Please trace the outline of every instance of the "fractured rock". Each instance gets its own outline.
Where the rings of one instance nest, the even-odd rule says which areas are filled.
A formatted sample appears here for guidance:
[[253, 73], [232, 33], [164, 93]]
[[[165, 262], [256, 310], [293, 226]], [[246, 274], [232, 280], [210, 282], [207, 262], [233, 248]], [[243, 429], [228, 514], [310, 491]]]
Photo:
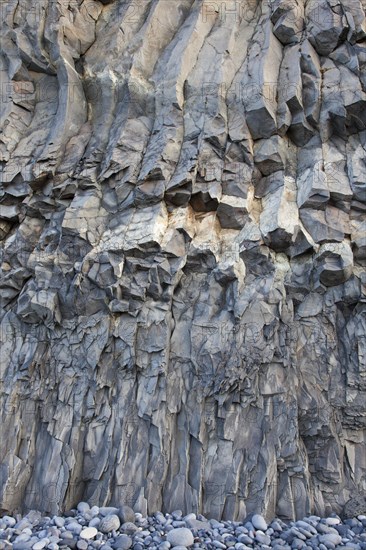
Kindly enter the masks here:
[[353, 256], [351, 246], [345, 242], [340, 243], [327, 243], [322, 245], [315, 256], [314, 261], [320, 281], [326, 286], [334, 286], [343, 283], [348, 280], [352, 273], [353, 263]]
[[[120, 522], [126, 532], [105, 547], [132, 548], [137, 519], [157, 510], [173, 511], [178, 526], [189, 510], [189, 523], [202, 529], [200, 512], [210, 519], [212, 529], [224, 529], [219, 520], [241, 520], [261, 511], [266, 522], [276, 516], [288, 521], [307, 516], [310, 526], [291, 526], [291, 545], [302, 548], [315, 522], [324, 537], [336, 527], [310, 518], [340, 513], [351, 496], [363, 493], [365, 474], [365, 336], [366, 95], [365, 4], [359, 0], [288, 0], [233, 2], [195, 2], [191, 0], [53, 1], [2, 2], [0, 69], [2, 85], [0, 156], [0, 248], [1, 507], [4, 517], [36, 509], [55, 519], [53, 530], [61, 530], [61, 546], [99, 545], [97, 528], [114, 529]], [[267, 544], [270, 534], [261, 522], [242, 535], [242, 545]], [[46, 533], [35, 540], [27, 533], [13, 546], [45, 544]], [[59, 515], [82, 501], [77, 512], [69, 512], [64, 525]], [[31, 517], [8, 529], [27, 529]], [[149, 541], [165, 550], [170, 542]], [[77, 524], [81, 513], [88, 524]], [[192, 543], [182, 538], [173, 544]]]

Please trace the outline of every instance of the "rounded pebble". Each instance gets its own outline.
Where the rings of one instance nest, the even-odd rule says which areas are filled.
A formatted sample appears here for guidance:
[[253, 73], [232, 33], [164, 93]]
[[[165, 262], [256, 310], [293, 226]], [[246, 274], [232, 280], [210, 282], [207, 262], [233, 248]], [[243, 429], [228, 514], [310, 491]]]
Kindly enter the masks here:
[[190, 529], [186, 528], [177, 528], [170, 531], [167, 535], [167, 541], [173, 546], [183, 546], [188, 547], [194, 544], [194, 538], [192, 533]]
[[124, 534], [122, 534], [115, 538], [113, 547], [114, 549], [123, 550], [128, 550], [132, 545], [132, 539], [128, 536]]
[[267, 524], [265, 520], [262, 516], [258, 514], [254, 514], [252, 518], [251, 517], [251, 522], [254, 528], [259, 530], [266, 531], [267, 529]]
[[116, 512], [120, 520], [121, 524], [125, 523], [130, 522], [134, 523], [136, 518], [135, 519], [135, 514], [132, 508], [128, 507], [130, 506], [123, 505]]
[[88, 503], [84, 502], [80, 502], [77, 506], [77, 510], [82, 514], [83, 514], [89, 511], [90, 509], [90, 507]]
[[129, 535], [131, 535], [135, 533], [138, 529], [134, 523], [130, 522], [127, 522], [121, 525], [121, 530], [125, 533]]
[[119, 517], [115, 514], [109, 514], [104, 517], [100, 522], [99, 527], [98, 527], [101, 532], [106, 534], [118, 529], [120, 526], [120, 521]]
[[87, 540], [89, 540], [93, 538], [97, 535], [98, 532], [96, 528], [94, 527], [87, 527], [80, 532], [80, 538]]

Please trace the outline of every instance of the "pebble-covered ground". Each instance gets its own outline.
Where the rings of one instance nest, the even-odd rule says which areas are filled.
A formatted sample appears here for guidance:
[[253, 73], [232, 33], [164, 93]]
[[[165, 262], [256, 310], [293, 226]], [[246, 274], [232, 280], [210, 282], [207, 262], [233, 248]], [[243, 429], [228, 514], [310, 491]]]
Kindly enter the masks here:
[[82, 501], [76, 508], [63, 516], [44, 517], [38, 512], [32, 511], [23, 517], [5, 515], [0, 520], [0, 550], [10, 549], [17, 550], [59, 550], [90, 550], [94, 549], [103, 550], [142, 550], [146, 548], [160, 550], [208, 549], [210, 550], [232, 548], [236, 550], [262, 549], [287, 550], [295, 549], [310, 550], [316, 548], [323, 550], [366, 550], [366, 515], [343, 521], [336, 515], [322, 519], [316, 516], [310, 516], [300, 521], [285, 523], [277, 518], [268, 525], [261, 515], [252, 515], [243, 522], [208, 520], [200, 515], [190, 514], [183, 516], [181, 511], [175, 511], [171, 514], [163, 514], [159, 512], [146, 518], [125, 505], [119, 508], [90, 506]]

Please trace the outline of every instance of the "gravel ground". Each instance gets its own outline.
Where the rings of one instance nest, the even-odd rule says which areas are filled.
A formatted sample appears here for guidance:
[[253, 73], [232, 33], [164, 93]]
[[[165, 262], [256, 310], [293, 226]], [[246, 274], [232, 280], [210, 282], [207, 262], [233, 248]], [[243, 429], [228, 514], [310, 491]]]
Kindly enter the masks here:
[[208, 520], [201, 515], [189, 514], [185, 516], [178, 510], [166, 515], [159, 512], [146, 518], [125, 505], [119, 508], [90, 506], [82, 501], [76, 508], [62, 516], [47, 517], [33, 510], [23, 517], [19, 515], [13, 516], [5, 515], [0, 520], [0, 550], [8, 549], [19, 550], [59, 550], [95, 550], [143, 550], [147, 548], [154, 550], [182, 550], [186, 548], [210, 550], [232, 548], [236, 550], [263, 549], [288, 550], [295, 549], [310, 550], [316, 548], [323, 550], [366, 550], [366, 515], [342, 521], [336, 514], [326, 518], [311, 516], [298, 521], [286, 523], [277, 518], [268, 524], [260, 514], [251, 515], [242, 522]]

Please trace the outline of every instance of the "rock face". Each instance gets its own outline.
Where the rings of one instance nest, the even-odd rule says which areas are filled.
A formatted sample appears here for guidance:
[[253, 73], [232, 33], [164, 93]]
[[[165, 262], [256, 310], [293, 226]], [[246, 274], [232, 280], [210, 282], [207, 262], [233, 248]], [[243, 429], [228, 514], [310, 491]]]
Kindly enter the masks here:
[[224, 519], [241, 519], [254, 512], [286, 519], [341, 510], [352, 496], [366, 491], [366, 306], [365, 302], [366, 120], [366, 29], [364, 0], [253, 0], [209, 2], [205, 0], [10, 0], [1, 3], [2, 134], [0, 139], [2, 176], [0, 213], [1, 255], [1, 376], [2, 380], [1, 455], [1, 510], [36, 509], [53, 515], [83, 500], [92, 505], [120, 507], [122, 503], [144, 513], [178, 508]]

